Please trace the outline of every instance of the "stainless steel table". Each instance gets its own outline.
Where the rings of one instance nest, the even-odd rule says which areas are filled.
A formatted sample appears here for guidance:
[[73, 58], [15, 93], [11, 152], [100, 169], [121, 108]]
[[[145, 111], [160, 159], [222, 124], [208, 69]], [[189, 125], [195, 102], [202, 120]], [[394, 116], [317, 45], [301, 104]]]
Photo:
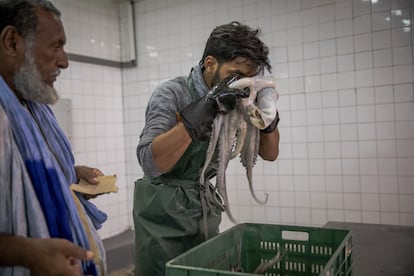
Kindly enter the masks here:
[[353, 252], [353, 276], [414, 276], [414, 227], [387, 225], [338, 222], [331, 222], [327, 223], [324, 227], [329, 228], [344, 229], [351, 230], [352, 234]]

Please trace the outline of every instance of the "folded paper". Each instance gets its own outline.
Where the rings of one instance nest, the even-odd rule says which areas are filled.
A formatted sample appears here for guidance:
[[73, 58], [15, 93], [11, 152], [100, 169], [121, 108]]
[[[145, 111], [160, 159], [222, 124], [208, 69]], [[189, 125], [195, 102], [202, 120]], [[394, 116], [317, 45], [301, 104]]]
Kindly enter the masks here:
[[91, 184], [86, 181], [87, 180], [81, 179], [79, 183], [80, 184], [71, 184], [71, 189], [74, 191], [89, 195], [97, 195], [105, 193], [116, 192], [118, 191], [118, 187], [116, 185], [116, 175], [109, 175], [107, 176], [101, 176], [97, 177], [97, 178], [99, 182], [98, 184]]

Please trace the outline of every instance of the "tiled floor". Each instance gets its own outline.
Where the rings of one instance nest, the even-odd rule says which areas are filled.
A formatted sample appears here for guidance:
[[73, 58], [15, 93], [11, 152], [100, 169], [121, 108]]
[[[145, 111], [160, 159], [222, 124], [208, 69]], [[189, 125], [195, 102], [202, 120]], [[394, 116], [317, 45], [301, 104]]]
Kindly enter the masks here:
[[135, 268], [134, 266], [130, 266], [130, 267], [120, 270], [109, 273], [109, 276], [134, 276], [135, 274]]

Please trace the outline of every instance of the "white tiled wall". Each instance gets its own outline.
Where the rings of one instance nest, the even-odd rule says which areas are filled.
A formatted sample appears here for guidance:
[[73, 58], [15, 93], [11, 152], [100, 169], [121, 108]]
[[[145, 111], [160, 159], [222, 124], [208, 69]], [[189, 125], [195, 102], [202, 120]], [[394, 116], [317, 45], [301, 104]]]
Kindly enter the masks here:
[[[273, 70], [281, 97], [279, 102], [281, 143], [279, 160], [275, 162], [258, 162], [254, 170], [254, 187], [259, 197], [269, 194], [269, 202], [264, 206], [256, 205], [250, 195], [244, 171], [237, 159], [230, 163], [227, 176], [231, 210], [240, 221], [321, 226], [330, 220], [407, 225], [414, 225], [414, 115], [413, 29], [414, 3], [410, 0], [147, 0], [137, 0], [135, 4], [138, 67], [122, 70], [73, 62], [59, 82], [63, 95], [73, 99], [73, 105], [80, 113], [74, 121], [74, 148], [77, 160], [104, 168], [105, 173], [117, 173], [120, 178], [121, 193], [103, 196], [95, 201], [111, 215], [101, 232], [104, 237], [113, 235], [132, 225], [131, 214], [134, 181], [143, 175], [136, 158], [136, 147], [144, 121], [144, 113], [148, 99], [156, 85], [165, 80], [180, 75], [187, 75], [191, 67], [199, 62], [208, 35], [215, 26], [237, 20], [262, 29], [264, 40], [270, 48]], [[91, 8], [81, 18], [65, 22], [68, 32], [69, 50], [90, 51], [82, 46], [88, 34], [111, 38], [104, 45], [120, 43], [105, 24], [88, 24], [83, 20], [98, 22], [104, 13], [114, 23], [115, 13], [92, 8], [96, 6], [109, 7], [96, 0], [79, 1], [55, 0], [65, 16], [65, 8], [74, 14], [85, 5]], [[223, 229], [231, 225], [224, 216]], [[114, 51], [103, 57], [115, 55]], [[108, 0], [107, 5], [115, 4]]]
[[[414, 225], [414, 161], [413, 26], [414, 2], [409, 0], [248, 0], [190, 0], [141, 0], [136, 2], [138, 53], [138, 68], [124, 70], [125, 133], [126, 137], [127, 177], [130, 183], [143, 173], [136, 164], [135, 150], [144, 121], [144, 113], [147, 100], [155, 86], [166, 79], [179, 75], [187, 75], [191, 67], [199, 62], [209, 32], [217, 25], [237, 20], [262, 29], [263, 39], [270, 48], [274, 75], [281, 95], [279, 105], [281, 120], [280, 127], [281, 139], [279, 160], [273, 163], [259, 162], [255, 168], [254, 183], [258, 196], [264, 196], [265, 190], [269, 195], [269, 203], [264, 206], [257, 205], [251, 198], [243, 168], [237, 160], [231, 162], [227, 175], [232, 211], [240, 221], [248, 221], [321, 226], [330, 220], [391, 224]], [[225, 217], [222, 229], [230, 226]]]

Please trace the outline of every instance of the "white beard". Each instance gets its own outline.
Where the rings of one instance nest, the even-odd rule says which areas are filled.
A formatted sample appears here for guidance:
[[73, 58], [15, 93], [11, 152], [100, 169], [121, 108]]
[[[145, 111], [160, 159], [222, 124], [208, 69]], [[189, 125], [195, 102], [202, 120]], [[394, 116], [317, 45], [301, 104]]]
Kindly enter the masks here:
[[[54, 104], [59, 98], [58, 92], [52, 87], [43, 82], [41, 78], [40, 74], [34, 63], [33, 57], [29, 49], [26, 53], [26, 60], [20, 68], [17, 74], [15, 75], [14, 82], [16, 89], [21, 97], [25, 100], [30, 101], [46, 104]], [[59, 71], [55, 73], [59, 75]]]

